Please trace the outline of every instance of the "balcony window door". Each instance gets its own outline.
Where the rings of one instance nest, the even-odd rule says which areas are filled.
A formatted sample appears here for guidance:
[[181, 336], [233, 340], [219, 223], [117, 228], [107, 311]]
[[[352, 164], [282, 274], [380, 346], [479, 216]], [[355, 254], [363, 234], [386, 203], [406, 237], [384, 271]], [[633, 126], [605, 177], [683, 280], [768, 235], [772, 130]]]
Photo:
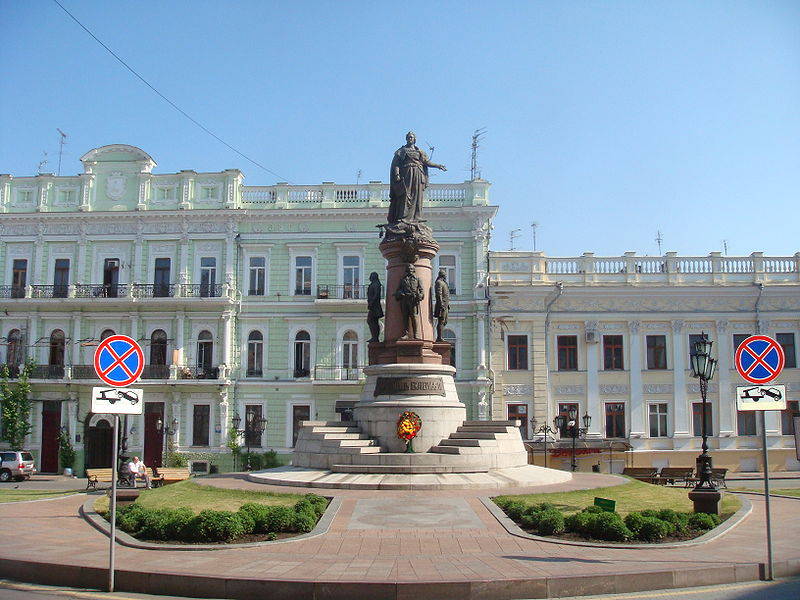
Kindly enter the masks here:
[[210, 297], [215, 296], [216, 272], [216, 258], [212, 257], [202, 257], [200, 263], [200, 297]]
[[357, 256], [345, 256], [342, 258], [343, 270], [343, 299], [361, 298], [360, 287], [361, 283], [360, 268], [360, 258]]
[[266, 267], [266, 257], [250, 257], [249, 262], [249, 278], [248, 295], [253, 296], [261, 296], [265, 295]]
[[7, 339], [8, 343], [6, 357], [6, 364], [9, 370], [10, 374], [15, 376], [18, 372], [19, 365], [23, 362], [23, 351], [21, 333], [19, 329], [13, 329], [8, 334]]
[[247, 352], [247, 368], [246, 377], [261, 377], [263, 373], [263, 334], [259, 331], [251, 331], [248, 337]]
[[55, 259], [53, 298], [66, 298], [68, 294], [69, 279], [70, 259]]
[[160, 371], [159, 375], [168, 376], [167, 361], [167, 335], [164, 330], [158, 329], [152, 332], [150, 340], [150, 357], [149, 366], [152, 371]]
[[12, 298], [21, 298], [25, 297], [25, 288], [27, 284], [27, 259], [14, 259], [12, 265], [12, 290], [11, 292]]
[[311, 358], [310, 354], [311, 342], [310, 334], [306, 330], [302, 330], [296, 333], [294, 344], [294, 377], [298, 378], [309, 377], [310, 373], [310, 366]]
[[312, 256], [297, 256], [295, 259], [295, 295], [311, 295], [312, 277]]
[[193, 410], [193, 419], [192, 442], [193, 446], [209, 446], [210, 405], [194, 405]]
[[56, 367], [63, 367], [65, 358], [65, 335], [63, 331], [59, 329], [54, 329], [50, 337], [49, 358], [48, 365]]
[[456, 265], [456, 256], [454, 255], [443, 254], [439, 256], [439, 269], [445, 271], [448, 284], [451, 295], [455, 295], [457, 286], [456, 285], [457, 272]]
[[171, 258], [155, 258], [153, 297], [168, 297], [169, 295], [170, 282]]
[[444, 329], [442, 333], [442, 339], [451, 345], [450, 354], [450, 366], [456, 368], [456, 343], [457, 339], [455, 333], [450, 329]]
[[358, 379], [358, 374], [357, 370], [359, 365], [358, 356], [358, 337], [356, 333], [352, 331], [346, 331], [343, 337], [342, 344], [342, 379]]
[[206, 375], [212, 371], [213, 366], [213, 342], [211, 332], [204, 330], [199, 333], [197, 345], [197, 369], [204, 375]]
[[103, 271], [103, 282], [102, 293], [103, 297], [114, 298], [118, 297], [119, 274], [120, 264], [120, 260], [117, 258], [107, 258], [104, 260]]
[[259, 404], [257, 405], [245, 405], [245, 442], [248, 447], [259, 448], [262, 446], [262, 437], [263, 431], [258, 431], [258, 423], [263, 415], [263, 406]]

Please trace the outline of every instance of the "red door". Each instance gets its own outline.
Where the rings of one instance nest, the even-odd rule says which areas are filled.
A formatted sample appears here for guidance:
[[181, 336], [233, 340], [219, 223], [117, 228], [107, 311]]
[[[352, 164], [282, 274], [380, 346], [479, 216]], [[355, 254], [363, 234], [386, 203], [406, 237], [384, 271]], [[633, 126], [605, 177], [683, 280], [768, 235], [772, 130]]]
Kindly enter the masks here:
[[42, 428], [40, 466], [40, 471], [44, 473], [57, 473], [59, 465], [59, 454], [58, 435], [61, 423], [61, 402], [55, 401], [43, 401], [42, 420]]
[[[158, 467], [162, 466], [163, 447], [164, 402], [145, 402], [144, 462], [149, 467]], [[159, 428], [159, 419], [163, 428]]]

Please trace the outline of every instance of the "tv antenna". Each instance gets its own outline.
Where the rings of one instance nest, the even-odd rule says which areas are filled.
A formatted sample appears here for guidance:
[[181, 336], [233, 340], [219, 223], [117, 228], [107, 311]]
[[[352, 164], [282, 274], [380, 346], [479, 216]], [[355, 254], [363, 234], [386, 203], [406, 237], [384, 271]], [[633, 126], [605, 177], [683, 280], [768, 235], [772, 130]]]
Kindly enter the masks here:
[[57, 175], [60, 176], [61, 167], [62, 161], [63, 149], [67, 139], [67, 134], [63, 132], [60, 128], [56, 128], [60, 136], [59, 141], [59, 151], [58, 162]]
[[517, 228], [509, 231], [509, 251], [515, 251], [515, 241], [521, 234], [521, 228]]
[[479, 179], [481, 176], [477, 161], [478, 151], [482, 137], [486, 132], [486, 127], [475, 130], [472, 136], [471, 151], [471, 169], [470, 167], [471, 180]]
[[43, 157], [41, 161], [39, 161], [37, 168], [37, 173], [40, 175], [44, 173], [44, 169], [45, 167], [48, 163], [47, 155], [47, 151], [43, 151]]
[[727, 239], [723, 239], [722, 242], [723, 247], [723, 251], [724, 255], [728, 256], [728, 241]]
[[533, 251], [536, 252], [537, 250], [537, 231], [539, 224], [535, 221], [531, 223], [532, 236], [533, 244]]
[[359, 185], [361, 176], [362, 176], [362, 170], [360, 169], [358, 169], [356, 175], [356, 184]]
[[662, 246], [663, 238], [662, 234], [660, 230], [657, 230], [657, 235], [655, 239], [656, 242], [658, 246], [658, 249], [659, 255], [662, 255]]

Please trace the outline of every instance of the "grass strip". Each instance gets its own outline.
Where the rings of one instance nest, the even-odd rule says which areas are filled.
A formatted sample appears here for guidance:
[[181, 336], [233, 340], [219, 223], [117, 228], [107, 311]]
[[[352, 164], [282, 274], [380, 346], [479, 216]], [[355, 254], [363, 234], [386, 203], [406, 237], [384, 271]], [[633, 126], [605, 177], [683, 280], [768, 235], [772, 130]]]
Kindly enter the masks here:
[[0, 490], [0, 503], [5, 502], [17, 502], [42, 499], [54, 498], [74, 494], [80, 492], [80, 490], [20, 490], [15, 490]]

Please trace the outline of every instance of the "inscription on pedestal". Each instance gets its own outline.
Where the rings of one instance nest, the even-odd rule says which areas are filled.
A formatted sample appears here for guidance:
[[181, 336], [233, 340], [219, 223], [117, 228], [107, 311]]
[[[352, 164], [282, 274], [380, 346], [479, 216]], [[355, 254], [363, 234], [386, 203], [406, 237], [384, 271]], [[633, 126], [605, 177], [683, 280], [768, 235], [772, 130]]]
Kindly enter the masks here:
[[402, 394], [411, 395], [435, 395], [446, 396], [443, 379], [439, 377], [432, 378], [410, 377], [392, 378], [394, 377], [378, 377], [376, 383], [374, 392], [374, 396]]

